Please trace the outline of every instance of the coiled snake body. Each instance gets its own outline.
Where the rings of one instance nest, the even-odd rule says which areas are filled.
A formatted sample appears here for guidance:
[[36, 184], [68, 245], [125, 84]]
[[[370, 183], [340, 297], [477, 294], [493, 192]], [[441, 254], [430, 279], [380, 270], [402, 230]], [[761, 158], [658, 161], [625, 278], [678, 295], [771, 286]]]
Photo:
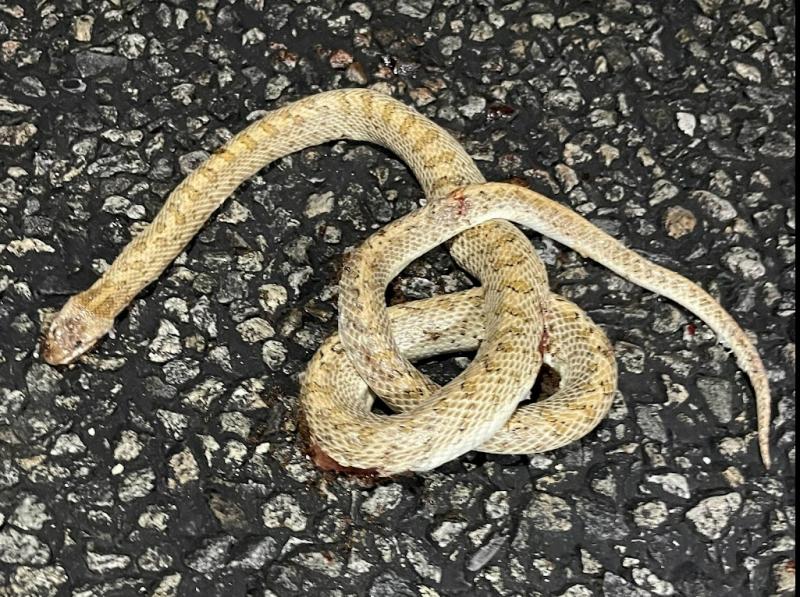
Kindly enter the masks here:
[[[572, 211], [532, 191], [508, 184], [486, 183], [467, 153], [448, 133], [412, 109], [386, 95], [363, 89], [330, 91], [302, 99], [270, 113], [241, 132], [191, 174], [172, 193], [152, 223], [129, 243], [105, 273], [88, 289], [70, 298], [48, 327], [43, 344], [43, 357], [52, 364], [70, 363], [111, 330], [115, 318], [145, 286], [154, 281], [239, 184], [276, 159], [310, 146], [344, 138], [377, 143], [397, 153], [412, 169], [428, 198], [425, 206], [381, 229], [348, 257], [340, 284], [340, 331], [319, 349], [307, 371], [300, 397], [313, 453], [319, 465], [342, 470], [368, 470], [382, 475], [431, 469], [472, 449], [523, 453], [553, 449], [587, 434], [607, 413], [616, 387], [616, 365], [606, 336], [573, 304], [549, 293], [545, 269], [525, 237], [508, 221], [514, 221], [550, 237], [595, 260], [629, 280], [677, 302], [706, 322], [732, 351], [752, 382], [756, 397], [761, 455], [767, 466], [770, 399], [765, 369], [748, 336], [713, 298], [694, 283], [637, 255]], [[385, 286], [412, 260], [452, 237], [452, 256], [482, 282], [481, 289], [385, 308]], [[481, 343], [471, 364], [452, 382], [440, 388], [420, 373], [408, 360], [449, 351], [473, 349]], [[560, 373], [560, 387], [551, 397], [517, 409], [533, 384], [543, 359]], [[369, 388], [398, 413], [383, 416], [372, 412]]]

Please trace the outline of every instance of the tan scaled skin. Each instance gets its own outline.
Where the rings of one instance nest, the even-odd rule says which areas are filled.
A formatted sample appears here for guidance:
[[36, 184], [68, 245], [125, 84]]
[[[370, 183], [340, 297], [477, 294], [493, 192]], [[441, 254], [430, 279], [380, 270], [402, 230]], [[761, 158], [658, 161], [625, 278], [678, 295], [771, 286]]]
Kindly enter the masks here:
[[[543, 347], [544, 361], [559, 374], [560, 384], [556, 392], [546, 398], [518, 408], [507, 423], [476, 449], [491, 453], [538, 453], [561, 447], [588, 433], [605, 417], [613, 401], [617, 379], [613, 349], [602, 331], [577, 307], [562, 297], [552, 295], [550, 312], [545, 316], [549, 339]], [[395, 417], [371, 413], [373, 395], [346, 356], [339, 334], [328, 339], [314, 356], [304, 376], [301, 393], [301, 409], [308, 431], [312, 457], [321, 469], [380, 476], [397, 472], [392, 468], [397, 457], [404, 463], [415, 446], [405, 443], [404, 434], [391, 436], [383, 443], [363, 442], [352, 420], [368, 431]], [[388, 309], [392, 332], [402, 355], [412, 361], [442, 354], [476, 349], [486, 334], [483, 288], [396, 305]], [[453, 407], [440, 401], [434, 407], [440, 410]], [[467, 413], [473, 405], [465, 404], [463, 408]], [[442, 433], [446, 435], [448, 427], [442, 425]], [[443, 436], [440, 441], [446, 443], [451, 439]], [[409, 424], [415, 425], [413, 413]], [[345, 468], [338, 462], [349, 462]]]
[[[367, 240], [351, 257], [349, 266], [355, 273], [347, 281], [356, 284], [360, 292], [354, 292], [342, 280], [343, 297], [358, 296], [358, 302], [349, 305], [344, 298], [339, 299], [343, 308], [349, 308], [355, 313], [369, 313], [369, 317], [343, 318], [340, 324], [341, 345], [362, 354], [380, 354], [382, 364], [396, 351], [374, 341], [368, 332], [376, 320], [388, 319], [385, 310], [381, 308], [385, 286], [407, 263], [399, 260], [399, 255], [414, 256], [415, 243], [434, 239], [442, 242], [464, 230], [479, 231], [484, 222], [502, 219], [516, 222], [556, 240], [608, 267], [630, 281], [668, 297], [700, 317], [734, 353], [740, 366], [748, 375], [754, 388], [759, 419], [759, 444], [765, 465], [769, 466], [768, 436], [770, 400], [766, 372], [755, 348], [733, 318], [706, 292], [686, 278], [646, 260], [565, 207], [533, 191], [514, 185], [499, 183], [483, 183], [453, 190], [447, 197], [432, 200], [424, 207], [390, 224]], [[575, 368], [571, 375], [563, 375], [567, 393], [577, 386], [588, 393], [596, 389], [604, 378], [615, 378], [616, 371], [603, 370], [608, 361], [590, 362], [589, 353], [602, 353], [602, 342], [585, 342], [570, 353], [574, 360], [566, 369]], [[579, 425], [581, 414], [576, 410], [564, 410], [559, 424], [568, 431], [564, 434], [574, 439], [587, 433], [594, 425], [585, 429]], [[469, 240], [458, 237], [460, 259], [468, 268], [484, 259], [481, 247], [471, 247]], [[548, 336], [557, 342], [569, 341], [564, 335], [565, 323], [550, 304], [550, 315], [546, 316]], [[526, 426], [527, 440], [518, 439], [519, 452], [541, 451], [537, 436], [545, 432], [546, 425]], [[499, 270], [499, 264], [505, 262], [509, 244], [497, 243], [493, 251], [494, 264], [486, 271], [473, 271], [481, 280]], [[401, 379], [401, 371], [384, 366], [379, 368], [387, 381]], [[417, 402], [431, 400], [431, 395], [423, 394], [401, 405], [401, 410], [413, 409]], [[486, 317], [495, 311], [491, 297], [485, 296]], [[336, 430], [325, 441], [341, 438], [341, 431]], [[358, 404], [354, 399], [339, 399], [338, 404]], [[330, 407], [320, 421], [333, 419]], [[352, 418], [366, 414], [351, 409]], [[354, 368], [359, 371], [360, 361], [351, 359]], [[564, 444], [553, 441], [545, 450]], [[425, 237], [428, 225], [433, 229], [430, 238]], [[392, 334], [381, 334], [379, 338], [393, 339]], [[403, 442], [391, 442], [399, 451]], [[313, 408], [308, 404], [303, 411], [312, 412]], [[422, 231], [423, 240], [419, 241], [417, 231]], [[366, 413], [371, 421], [377, 416]], [[483, 356], [479, 352], [473, 364]], [[604, 404], [599, 394], [597, 404]], [[568, 430], [574, 425], [574, 435]]]
[[[92, 287], [70, 299], [53, 321], [43, 343], [43, 357], [52, 364], [70, 363], [112, 328], [114, 319], [146, 285], [154, 281], [237, 186], [270, 162], [306, 147], [343, 138], [373, 142], [393, 150], [412, 168], [434, 210], [447, 211], [446, 223], [458, 231], [435, 232], [443, 239], [462, 231], [452, 244], [454, 258], [471, 270], [470, 257], [494, 253], [514, 227], [507, 222], [487, 221], [494, 218], [515, 219], [605, 265], [623, 277], [679, 302], [708, 323], [733, 350], [756, 390], [759, 419], [759, 441], [764, 463], [769, 464], [768, 442], [770, 403], [764, 366], [744, 332], [712, 298], [683, 277], [644, 260], [570, 210], [537, 194], [530, 195], [498, 185], [481, 186], [485, 181], [463, 148], [445, 131], [410, 108], [385, 95], [364, 88], [319, 93], [269, 113], [230, 140], [176, 188], [152, 223], [133, 240]], [[363, 248], [356, 251], [342, 275], [340, 301], [340, 328], [344, 349], [360, 376], [385, 402], [400, 410], [430, 403], [438, 389], [410, 365], [394, 342], [381, 288], [387, 269], [365, 286], [378, 257]], [[539, 351], [529, 349], [547, 339], [544, 328], [549, 307], [544, 270], [532, 250], [509, 259], [499, 254], [490, 268], [500, 265], [509, 277], [503, 280], [491, 274], [483, 281], [486, 306], [486, 337], [484, 343], [500, 351], [479, 353], [504, 364], [481, 375], [509, 388], [508, 395], [520, 401], [535, 376]], [[490, 385], [476, 381], [461, 388], [473, 402], [496, 405], [490, 422], [471, 422], [479, 432], [466, 438], [458, 425], [458, 449], [450, 448], [447, 454], [453, 457], [488, 441], [489, 429], [499, 430], [498, 419], [511, 417], [510, 398], [496, 399]], [[435, 466], [444, 456], [417, 456], [417, 460], [393, 464], [392, 470], [421, 470]], [[418, 424], [425, 441], [442, 433], [435, 418]], [[495, 192], [500, 200], [483, 215], [473, 207], [492, 203]], [[499, 341], [494, 333], [524, 338], [525, 342]], [[522, 218], [518, 214], [519, 205], [528, 205]], [[341, 461], [342, 466], [360, 466]], [[505, 304], [501, 312], [491, 310]]]

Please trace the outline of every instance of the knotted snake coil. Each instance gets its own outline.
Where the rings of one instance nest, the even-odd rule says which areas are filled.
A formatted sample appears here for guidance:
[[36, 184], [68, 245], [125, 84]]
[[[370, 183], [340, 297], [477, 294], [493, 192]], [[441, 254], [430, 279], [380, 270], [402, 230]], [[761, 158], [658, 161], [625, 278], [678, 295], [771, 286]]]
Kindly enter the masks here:
[[[112, 328], [115, 318], [147, 284], [153, 282], [239, 184], [276, 159], [314, 145], [344, 138], [379, 144], [397, 153], [411, 168], [425, 191], [426, 205], [378, 231], [347, 258], [340, 283], [339, 332], [322, 345], [310, 363], [301, 389], [301, 405], [313, 457], [318, 466], [343, 471], [366, 471], [380, 475], [429, 470], [474, 449], [497, 453], [528, 453], [554, 449], [588, 434], [608, 412], [616, 387], [616, 363], [607, 338], [576, 305], [549, 292], [545, 269], [526, 237], [511, 222], [519, 223], [599, 262], [630, 281], [677, 302], [706, 322], [732, 351], [755, 389], [761, 457], [769, 465], [770, 398], [765, 368], [747, 335], [713, 298], [694, 283], [639, 256], [567, 208], [528, 189], [513, 185], [486, 182], [467, 153], [448, 133], [412, 109], [386, 95], [364, 89], [330, 91], [311, 96], [266, 114], [232, 139], [192, 173], [173, 191], [152, 223], [129, 243], [105, 273], [88, 289], [70, 298], [45, 332], [42, 354], [50, 364], [67, 364], [85, 352]], [[413, 259], [449, 239], [455, 260], [482, 282], [480, 288], [386, 308], [385, 287]], [[439, 388], [409, 362], [441, 353], [478, 349], [470, 365], [449, 384]], [[527, 397], [543, 361], [555, 369], [561, 378], [557, 392], [545, 399], [517, 408]], [[372, 412], [373, 392], [397, 413], [385, 415]]]

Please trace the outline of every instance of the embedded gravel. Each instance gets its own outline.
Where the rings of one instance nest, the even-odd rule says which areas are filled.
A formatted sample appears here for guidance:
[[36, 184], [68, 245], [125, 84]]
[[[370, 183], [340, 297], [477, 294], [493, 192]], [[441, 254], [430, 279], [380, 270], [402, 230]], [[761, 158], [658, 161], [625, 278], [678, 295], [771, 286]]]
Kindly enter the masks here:
[[[794, 2], [743, 0], [557, 2], [422, 0], [309, 1], [305, 0], [0, 1], [0, 596], [422, 596], [451, 595], [554, 596], [785, 595], [794, 594], [795, 344]], [[74, 368], [50, 368], [36, 353], [41, 320], [72, 293], [88, 285], [157, 211], [167, 193], [214, 149], [264, 111], [320, 90], [367, 85], [396, 96], [446, 127], [461, 140], [489, 180], [517, 180], [558, 199], [640, 252], [704, 285], [757, 337], [774, 389], [774, 468], [765, 473], [756, 454], [753, 394], [729, 354], [694, 317], [548, 240], [531, 235], [548, 266], [552, 287], [584, 307], [614, 341], [620, 362], [620, 392], [608, 419], [583, 441], [548, 454], [509, 457], [469, 454], [432, 472], [370, 485], [317, 472], [302, 450], [296, 416], [299, 377], [314, 350], [336, 326], [337, 277], [343, 253], [379, 226], [418, 206], [421, 192], [402, 162], [378, 148], [343, 141], [289, 156], [242, 185], [185, 252], [118, 322], [117, 333]], [[387, 293], [390, 301], [413, 299], [470, 285], [441, 249], [411, 265]], [[452, 375], [465, 361], [461, 358], [427, 364], [434, 377]]]

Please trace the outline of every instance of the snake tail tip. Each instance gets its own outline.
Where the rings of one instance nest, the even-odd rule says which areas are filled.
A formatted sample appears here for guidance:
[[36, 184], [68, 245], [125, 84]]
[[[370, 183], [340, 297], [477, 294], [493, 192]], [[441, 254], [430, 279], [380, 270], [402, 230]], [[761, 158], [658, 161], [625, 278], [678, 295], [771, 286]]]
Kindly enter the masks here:
[[769, 449], [766, 448], [761, 450], [761, 459], [765, 470], [769, 471], [772, 467], [772, 461]]

